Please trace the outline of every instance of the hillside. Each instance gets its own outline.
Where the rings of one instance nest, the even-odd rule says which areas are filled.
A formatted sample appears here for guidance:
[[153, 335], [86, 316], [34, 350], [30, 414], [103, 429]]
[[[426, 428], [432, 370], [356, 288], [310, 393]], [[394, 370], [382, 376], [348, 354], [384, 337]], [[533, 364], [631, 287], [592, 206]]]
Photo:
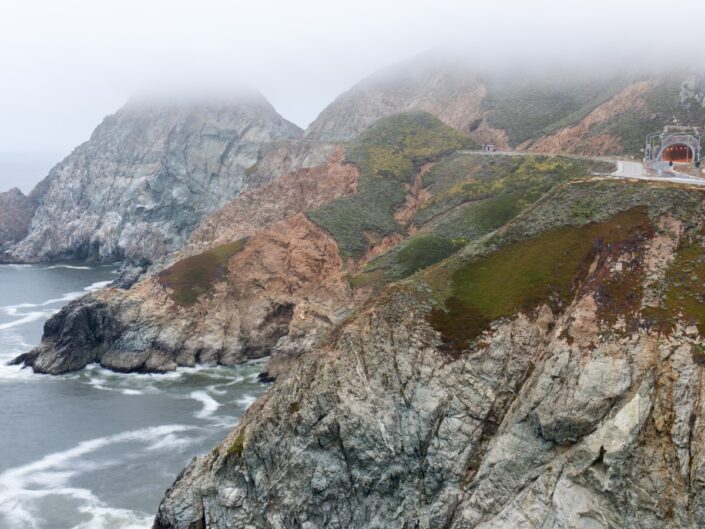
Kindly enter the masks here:
[[322, 160], [317, 145], [298, 141], [302, 131], [278, 115], [265, 99], [256, 94], [236, 97], [228, 101], [159, 102], [135, 100], [104, 120], [96, 129], [90, 139], [53, 168], [31, 194], [38, 204], [25, 238], [10, 247], [2, 259], [6, 261], [32, 262], [68, 259], [108, 261], [127, 260], [137, 263], [151, 261], [181, 247], [190, 233], [204, 217], [243, 191], [266, 183], [283, 173], [307, 164], [317, 164]]
[[281, 527], [446, 527], [450, 528], [589, 527], [602, 526], [668, 528], [697, 527], [705, 523], [705, 427], [702, 326], [705, 319], [699, 301], [705, 251], [703, 244], [703, 192], [683, 187], [591, 179], [562, 184], [501, 229], [468, 244], [450, 258], [392, 286], [348, 316], [313, 350], [307, 353], [248, 412], [242, 422], [217, 449], [191, 463], [167, 492], [154, 524], [156, 529], [174, 529], [200, 523], [210, 528], [271, 527], [274, 519]]
[[675, 120], [683, 124], [701, 126], [705, 125], [705, 83], [701, 72], [675, 71], [670, 72], [602, 71], [589, 74], [567, 71], [540, 74], [523, 72], [503, 73], [475, 66], [467, 59], [454, 61], [424, 55], [382, 70], [358, 83], [325, 108], [305, 132], [307, 138], [329, 141], [346, 141], [365, 130], [379, 118], [401, 112], [420, 110], [431, 113], [453, 128], [468, 133], [477, 143], [492, 143], [501, 149], [531, 150], [536, 152], [598, 155], [607, 154], [623, 154], [640, 157], [645, 135]]
[[485, 157], [463, 150], [474, 145], [473, 141], [424, 112], [386, 117], [343, 149], [335, 152], [324, 166], [292, 172], [261, 188], [241, 195], [212, 216], [196, 231], [181, 258], [172, 257], [167, 268], [153, 273], [127, 290], [113, 288], [89, 295], [68, 305], [48, 322], [42, 344], [19, 360], [41, 372], [58, 373], [77, 369], [94, 362], [115, 370], [163, 371], [198, 362], [232, 364], [273, 353], [285, 358], [309, 349], [319, 338], [385, 284], [438, 261], [514, 217], [555, 186], [570, 180], [588, 177], [593, 170], [609, 168], [610, 164], [546, 157]]

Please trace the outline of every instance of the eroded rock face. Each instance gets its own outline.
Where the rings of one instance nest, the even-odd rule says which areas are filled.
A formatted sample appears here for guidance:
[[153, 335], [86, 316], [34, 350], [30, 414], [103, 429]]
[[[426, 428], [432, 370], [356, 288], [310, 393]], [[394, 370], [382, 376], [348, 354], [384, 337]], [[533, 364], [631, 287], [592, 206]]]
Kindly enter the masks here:
[[40, 202], [25, 238], [6, 253], [5, 260], [34, 262], [65, 258], [77, 259], [150, 261], [182, 246], [191, 232], [203, 218], [243, 191], [266, 183], [283, 173], [309, 163], [321, 163], [312, 144], [294, 145], [286, 142], [300, 138], [301, 130], [278, 115], [265, 99], [256, 94], [227, 101], [171, 104], [134, 101], [105, 119], [87, 141], [51, 170], [49, 176], [38, 185]]
[[37, 207], [37, 203], [30, 197], [25, 196], [19, 189], [13, 188], [6, 192], [0, 193], [0, 251], [5, 247], [25, 237], [27, 234], [32, 217]]
[[[173, 263], [221, 243], [250, 236], [245, 248], [231, 258], [210, 292], [191, 305], [185, 306], [174, 301], [171, 290], [154, 274], [133, 285], [141, 271], [126, 270], [113, 288], [89, 294], [71, 303], [47, 322], [41, 345], [16, 360], [39, 372], [56, 374], [79, 369], [94, 362], [119, 371], [163, 371], [198, 363], [234, 365], [248, 359], [280, 352], [293, 356], [309, 348], [322, 332], [341, 320], [357, 299], [349, 288], [335, 241], [300, 212], [356, 191], [358, 171], [355, 166], [343, 163], [344, 150], [337, 147], [325, 164], [293, 172], [255, 190], [243, 194], [216, 213], [196, 231], [187, 249], [170, 258]], [[72, 347], [71, 337], [76, 332], [76, 346]]]
[[344, 163], [344, 148], [330, 145], [331, 154], [324, 164], [286, 174], [269, 184], [243, 194], [208, 217], [191, 235], [186, 252], [191, 253], [203, 247], [239, 239], [275, 222], [283, 220], [300, 212], [314, 209], [338, 197], [354, 193], [357, 189], [358, 171], [354, 165]]
[[[442, 352], [441, 339], [425, 318], [432, 306], [426, 287], [396, 286], [337, 328], [323, 346], [300, 357], [294, 369], [249, 409], [240, 426], [215, 451], [192, 462], [168, 491], [154, 523], [155, 529], [220, 528], [523, 528], [692, 528], [705, 525], [705, 386], [700, 352], [704, 342], [697, 329], [678, 321], [670, 333], [628, 324], [626, 314], [610, 326], [602, 289], [611, 280], [632, 281], [635, 254], [649, 264], [642, 274], [643, 300], [662, 275], [673, 251], [660, 232], [629, 245], [599, 248], [572, 300], [559, 312], [543, 305], [528, 313], [495, 322], [479, 339], [477, 348], [458, 356]], [[680, 224], [665, 216], [657, 224], [677, 241], [681, 232]]]

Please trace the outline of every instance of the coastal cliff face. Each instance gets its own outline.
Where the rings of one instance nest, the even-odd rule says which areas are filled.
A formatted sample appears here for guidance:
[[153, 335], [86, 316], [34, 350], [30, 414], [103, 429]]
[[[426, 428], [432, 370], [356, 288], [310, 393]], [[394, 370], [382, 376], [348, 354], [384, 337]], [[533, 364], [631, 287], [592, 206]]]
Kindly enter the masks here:
[[556, 157], [520, 156], [488, 157], [458, 150], [473, 145], [470, 139], [423, 112], [385, 118], [343, 149], [338, 147], [323, 166], [295, 171], [257, 189], [244, 193], [207, 219], [193, 234], [188, 245], [130, 288], [109, 288], [74, 301], [48, 321], [41, 345], [16, 360], [39, 372], [56, 374], [79, 369], [92, 362], [117, 371], [162, 371], [199, 363], [232, 365], [252, 358], [273, 355], [268, 370], [278, 372], [288, 361], [306, 350], [370, 296], [391, 281], [402, 279], [451, 255], [472, 240], [478, 239], [510, 220], [558, 184], [589, 176], [592, 170], [608, 170], [611, 164]]
[[82, 259], [106, 261], [125, 260], [137, 263], [151, 261], [183, 246], [191, 232], [203, 218], [243, 191], [266, 183], [283, 173], [310, 164], [319, 164], [324, 158], [310, 142], [296, 144], [302, 131], [282, 118], [261, 96], [255, 94], [226, 101], [171, 104], [142, 101], [131, 102], [99, 125], [89, 140], [54, 167], [35, 193], [38, 203], [26, 236], [2, 256], [5, 261], [34, 262], [62, 259]]
[[155, 529], [232, 528], [586, 528], [602, 527], [663, 528], [701, 527], [705, 522], [705, 403], [703, 316], [698, 287], [705, 274], [702, 191], [674, 187], [594, 181], [563, 186], [502, 230], [467, 247], [457, 255], [387, 289], [340, 324], [317, 349], [301, 356], [292, 370], [249, 409], [241, 424], [211, 453], [192, 462], [168, 491], [154, 523]]
[[343, 150], [339, 147], [323, 165], [290, 173], [269, 184], [243, 194], [208, 219], [193, 236], [190, 244], [169, 266], [127, 289], [111, 288], [87, 295], [71, 303], [47, 322], [41, 346], [19, 359], [37, 371], [55, 374], [78, 369], [95, 362], [118, 371], [163, 371], [199, 363], [232, 365], [269, 354], [277, 345], [290, 351], [309, 346], [316, 332], [338, 320], [353, 297], [345, 279], [335, 241], [302, 214], [304, 210], [356, 191], [358, 171], [353, 165], [342, 163]]
[[36, 201], [31, 198], [26, 196], [18, 188], [13, 188], [6, 192], [0, 194], [0, 252], [6, 247], [22, 239], [27, 235], [32, 217], [37, 207]]

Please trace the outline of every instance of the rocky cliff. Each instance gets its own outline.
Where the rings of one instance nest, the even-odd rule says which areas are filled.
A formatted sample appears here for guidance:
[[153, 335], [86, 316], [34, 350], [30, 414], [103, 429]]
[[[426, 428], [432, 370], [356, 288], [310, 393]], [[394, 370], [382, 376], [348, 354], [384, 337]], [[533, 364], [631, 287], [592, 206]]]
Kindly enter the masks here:
[[460, 253], [389, 288], [338, 325], [316, 349], [302, 356], [288, 375], [279, 379], [248, 411], [241, 424], [211, 453], [192, 462], [168, 491], [154, 523], [155, 529], [232, 528], [597, 528], [693, 528], [705, 525], [705, 393], [701, 293], [705, 272], [705, 245], [702, 240], [704, 193], [694, 189], [592, 180], [562, 185], [502, 229], [465, 247]]
[[96, 129], [89, 140], [54, 167], [35, 192], [38, 204], [26, 236], [6, 253], [4, 260], [28, 262], [67, 259], [150, 261], [182, 246], [191, 232], [203, 218], [245, 190], [259, 186], [292, 169], [321, 162], [324, 158], [310, 142], [298, 142], [302, 131], [282, 118], [258, 93], [226, 100], [171, 103], [135, 100], [104, 120]]
[[338, 147], [324, 165], [287, 174], [264, 186], [242, 194], [206, 220], [193, 234], [185, 250], [171, 257], [163, 268], [155, 267], [147, 278], [128, 289], [110, 288], [72, 302], [47, 323], [41, 346], [17, 359], [40, 373], [63, 373], [95, 362], [118, 371], [160, 371], [202, 363], [232, 364], [273, 353], [275, 360], [269, 369], [310, 348], [315, 341], [382, 286], [444, 259], [469, 241], [480, 238], [512, 218], [558, 184], [590, 175], [590, 170], [604, 166], [579, 160], [530, 156], [484, 157], [457, 149], [472, 146], [472, 141], [427, 114], [404, 114], [383, 119], [345, 148]]
[[194, 235], [191, 244], [177, 257], [172, 257], [173, 264], [127, 289], [113, 288], [90, 294], [71, 303], [46, 323], [42, 345], [19, 359], [40, 372], [58, 373], [79, 369], [92, 362], [120, 371], [163, 371], [198, 363], [234, 365], [253, 357], [265, 356], [283, 339], [309, 343], [312, 331], [336, 321], [353, 298], [345, 280], [335, 241], [300, 213], [306, 209], [356, 191], [358, 172], [353, 165], [342, 163], [343, 150], [339, 147], [322, 166], [295, 171], [255, 190], [244, 193], [209, 218]]
[[32, 217], [37, 207], [36, 201], [31, 198], [26, 196], [18, 188], [13, 188], [6, 192], [0, 194], [0, 251], [23, 238], [27, 235]]

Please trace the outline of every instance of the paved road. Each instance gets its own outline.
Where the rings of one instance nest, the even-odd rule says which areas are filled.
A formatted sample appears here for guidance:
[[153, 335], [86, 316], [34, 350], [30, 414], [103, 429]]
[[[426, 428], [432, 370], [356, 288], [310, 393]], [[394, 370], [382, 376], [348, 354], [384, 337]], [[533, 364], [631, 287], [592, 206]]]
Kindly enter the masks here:
[[[594, 158], [586, 156], [579, 156], [568, 154], [566, 156], [578, 158], [591, 159], [598, 159], [608, 161], [614, 161], [617, 165], [617, 171], [606, 176], [628, 179], [636, 179], [654, 181], [664, 181], [702, 186], [705, 186], [705, 178], [700, 178], [673, 171], [664, 171], [661, 176], [650, 174], [646, 172], [642, 163], [634, 161], [624, 160], [613, 160], [606, 158]], [[500, 151], [482, 152], [466, 150], [461, 152], [469, 154], [475, 154], [504, 156], [508, 155], [513, 156], [518, 156], [535, 155], [536, 153], [521, 151]]]
[[611, 176], [622, 178], [629, 178], [656, 181], [664, 181], [694, 185], [705, 186], [705, 179], [691, 176], [673, 171], [664, 171], [661, 176], [647, 174], [642, 163], [638, 162], [624, 160], [620, 160], [616, 162], [617, 164], [617, 170]]

